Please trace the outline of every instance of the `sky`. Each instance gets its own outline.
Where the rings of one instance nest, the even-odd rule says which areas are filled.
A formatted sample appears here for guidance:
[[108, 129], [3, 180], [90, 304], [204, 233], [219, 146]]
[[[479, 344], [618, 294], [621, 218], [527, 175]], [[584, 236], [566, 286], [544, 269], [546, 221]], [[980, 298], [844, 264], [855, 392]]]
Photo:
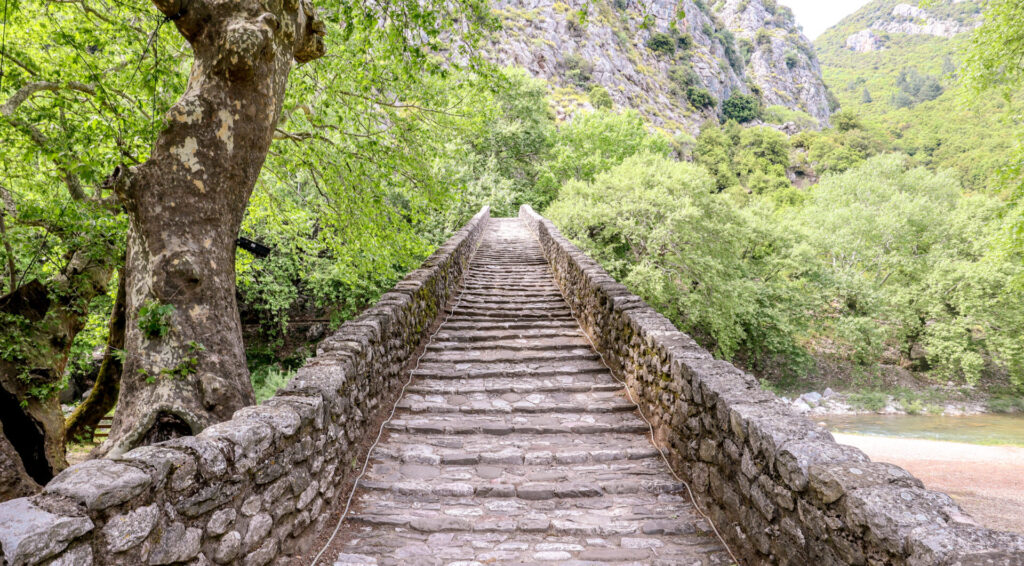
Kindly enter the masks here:
[[781, 0], [780, 4], [787, 5], [793, 10], [797, 23], [803, 27], [805, 34], [809, 39], [813, 40], [830, 26], [838, 22], [844, 17], [852, 13], [870, 0]]

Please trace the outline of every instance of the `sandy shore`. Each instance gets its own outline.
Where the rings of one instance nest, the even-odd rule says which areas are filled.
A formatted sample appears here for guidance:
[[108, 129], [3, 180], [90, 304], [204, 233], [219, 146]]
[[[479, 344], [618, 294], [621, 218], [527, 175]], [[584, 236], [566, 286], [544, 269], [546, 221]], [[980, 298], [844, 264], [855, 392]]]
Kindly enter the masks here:
[[927, 488], [948, 493], [958, 504], [981, 524], [989, 528], [1024, 533], [1024, 447], [1006, 446], [986, 446], [925, 440], [840, 434], [833, 434], [838, 442], [858, 447], [874, 460], [888, 462], [901, 466], [922, 480]]

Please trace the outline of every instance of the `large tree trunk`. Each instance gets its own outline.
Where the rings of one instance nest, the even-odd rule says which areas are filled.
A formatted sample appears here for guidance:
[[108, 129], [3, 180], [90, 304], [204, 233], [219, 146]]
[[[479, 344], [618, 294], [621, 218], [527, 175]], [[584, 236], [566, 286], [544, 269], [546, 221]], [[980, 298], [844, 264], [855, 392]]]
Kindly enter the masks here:
[[95, 429], [102, 419], [116, 404], [119, 390], [123, 365], [121, 359], [121, 351], [124, 347], [126, 318], [125, 313], [126, 294], [125, 289], [125, 271], [122, 267], [118, 280], [118, 288], [108, 327], [108, 339], [103, 359], [94, 384], [89, 394], [67, 419], [65, 426], [66, 437], [70, 439], [91, 440]]
[[244, 212], [273, 137], [292, 65], [323, 56], [323, 29], [309, 0], [238, 1], [192, 0], [153, 0], [159, 10], [172, 20], [192, 47], [195, 57], [185, 94], [167, 113], [168, 126], [158, 137], [148, 162], [129, 169], [119, 168], [110, 179], [130, 218], [126, 267], [126, 353], [121, 390], [111, 434], [103, 449], [110, 455], [175, 436], [193, 434], [212, 423], [227, 419], [238, 409], [255, 401], [245, 361], [235, 294], [235, 243]]

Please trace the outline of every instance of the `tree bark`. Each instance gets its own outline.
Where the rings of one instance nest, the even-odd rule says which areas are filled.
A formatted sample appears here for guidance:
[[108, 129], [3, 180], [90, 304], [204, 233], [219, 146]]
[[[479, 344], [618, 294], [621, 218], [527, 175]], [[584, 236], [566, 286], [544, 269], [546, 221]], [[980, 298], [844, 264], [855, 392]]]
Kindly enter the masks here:
[[137, 446], [184, 434], [193, 434], [213, 423], [228, 419], [238, 409], [255, 401], [245, 361], [235, 290], [235, 242], [248, 201], [269, 148], [281, 110], [288, 76], [293, 65], [323, 56], [323, 28], [309, 0], [234, 1], [196, 0], [154, 0], [155, 6], [169, 18], [192, 47], [195, 57], [185, 94], [167, 113], [168, 126], [159, 134], [148, 162], [135, 167], [117, 169], [109, 181], [122, 202], [130, 220], [127, 248], [125, 365], [112, 432], [102, 451], [111, 457]]
[[119, 274], [117, 292], [108, 327], [108, 340], [103, 359], [93, 387], [87, 397], [68, 418], [65, 425], [66, 438], [75, 439], [91, 440], [95, 429], [103, 418], [116, 404], [120, 387], [123, 365], [121, 361], [121, 351], [124, 347], [126, 318], [125, 313], [125, 270], [122, 268]]

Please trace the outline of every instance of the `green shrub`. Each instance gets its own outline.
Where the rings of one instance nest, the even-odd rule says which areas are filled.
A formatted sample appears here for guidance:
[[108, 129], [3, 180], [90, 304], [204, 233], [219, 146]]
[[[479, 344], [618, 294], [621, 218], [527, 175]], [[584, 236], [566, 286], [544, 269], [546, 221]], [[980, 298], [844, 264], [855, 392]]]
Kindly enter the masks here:
[[996, 413], [1020, 413], [1024, 412], [1024, 396], [1008, 394], [994, 395], [988, 400], [987, 405], [989, 411]]
[[674, 65], [669, 68], [668, 75], [673, 84], [684, 92], [686, 88], [699, 84], [699, 77], [690, 65], [686, 65]]
[[262, 403], [276, 394], [277, 390], [287, 385], [295, 375], [295, 371], [284, 370], [278, 364], [273, 364], [257, 368], [251, 372], [250, 377], [255, 393], [257, 404]]
[[798, 65], [799, 61], [798, 54], [794, 51], [790, 51], [785, 54], [785, 63], [788, 69], [794, 69]]
[[694, 45], [694, 40], [691, 34], [687, 33], [683, 33], [678, 36], [676, 40], [676, 43], [679, 50], [686, 52], [690, 51]]
[[610, 109], [613, 107], [614, 103], [607, 89], [601, 86], [594, 86], [589, 93], [589, 98], [591, 103], [594, 108], [603, 109]]
[[689, 86], [686, 91], [686, 96], [688, 100], [693, 106], [699, 110], [709, 108], [714, 106], [718, 103], [707, 89], [694, 86]]
[[646, 42], [646, 46], [651, 50], [657, 53], [668, 55], [674, 54], [676, 47], [676, 43], [671, 36], [665, 33], [657, 32], [651, 35]]
[[819, 124], [818, 120], [803, 111], [791, 109], [780, 105], [773, 105], [764, 109], [762, 113], [762, 118], [765, 122], [773, 124], [783, 124], [791, 122], [796, 124], [800, 130], [813, 130], [818, 128]]
[[138, 317], [138, 325], [140, 330], [150, 339], [155, 339], [164, 337], [170, 330], [171, 317], [175, 311], [174, 305], [162, 303], [156, 300], [146, 300], [139, 310]]
[[875, 412], [880, 411], [886, 407], [889, 399], [888, 395], [879, 391], [866, 391], [849, 394], [847, 398], [848, 403], [853, 407]]
[[563, 65], [565, 69], [564, 75], [567, 80], [578, 87], [582, 87], [588, 84], [592, 80], [593, 64], [589, 61], [576, 54], [569, 54], [563, 60]]
[[762, 46], [770, 45], [772, 37], [771, 33], [765, 28], [761, 28], [756, 32], [755, 39], [755, 44]]
[[746, 123], [760, 118], [760, 104], [757, 98], [751, 95], [746, 95], [739, 92], [735, 92], [723, 103], [723, 115], [728, 120], [735, 120], [740, 123]]
[[850, 111], [843, 110], [834, 114], [832, 117], [832, 125], [841, 132], [848, 132], [855, 129], [859, 129], [863, 127], [858, 115]]

